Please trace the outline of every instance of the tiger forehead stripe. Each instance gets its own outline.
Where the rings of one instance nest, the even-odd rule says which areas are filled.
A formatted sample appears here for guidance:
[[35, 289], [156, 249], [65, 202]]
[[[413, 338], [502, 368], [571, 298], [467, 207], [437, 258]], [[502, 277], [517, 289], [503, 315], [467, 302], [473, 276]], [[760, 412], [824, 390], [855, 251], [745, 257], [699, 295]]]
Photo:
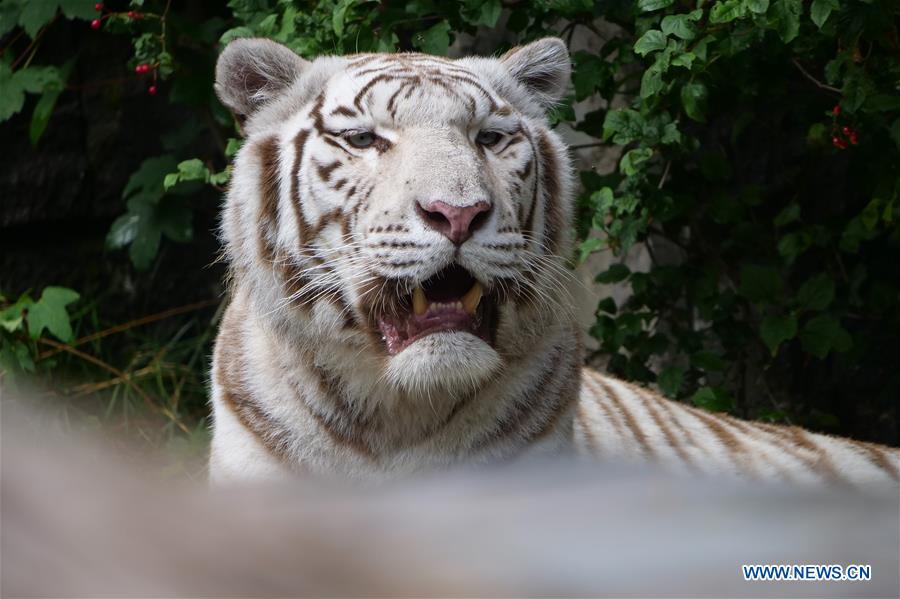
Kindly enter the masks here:
[[338, 115], [350, 117], [355, 117], [359, 114], [356, 111], [349, 107], [345, 106], [338, 106], [331, 111], [331, 116], [338, 116]]

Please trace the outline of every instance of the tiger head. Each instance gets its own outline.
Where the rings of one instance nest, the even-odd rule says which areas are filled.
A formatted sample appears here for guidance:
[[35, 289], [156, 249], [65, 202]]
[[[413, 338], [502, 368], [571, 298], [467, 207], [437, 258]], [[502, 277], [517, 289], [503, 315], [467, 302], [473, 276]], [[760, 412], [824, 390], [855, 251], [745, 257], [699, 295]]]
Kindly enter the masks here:
[[305, 60], [284, 46], [262, 39], [239, 39], [229, 44], [217, 62], [217, 95], [238, 117], [246, 140], [235, 161], [222, 229], [228, 259], [237, 282], [249, 286], [256, 307], [319, 351], [338, 345], [355, 348], [360, 360], [378, 360], [384, 380], [407, 391], [451, 388], [483, 382], [532, 350], [542, 337], [567, 325], [571, 311], [565, 296], [565, 259], [570, 250], [572, 176], [565, 147], [548, 125], [546, 112], [563, 95], [571, 68], [564, 42], [551, 37], [512, 50], [499, 59], [474, 57], [454, 60], [419, 54], [366, 54]]

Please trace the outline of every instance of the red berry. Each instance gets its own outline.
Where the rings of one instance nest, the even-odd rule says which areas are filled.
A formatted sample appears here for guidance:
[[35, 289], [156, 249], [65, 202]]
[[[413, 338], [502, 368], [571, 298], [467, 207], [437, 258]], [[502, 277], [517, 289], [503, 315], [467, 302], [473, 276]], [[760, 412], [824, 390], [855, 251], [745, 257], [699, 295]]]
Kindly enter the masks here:
[[135, 73], [139, 74], [143, 73], [143, 66], [142, 64], [138, 64], [135, 68]]
[[141, 18], [141, 13], [131, 10], [133, 11], [128, 11], [127, 15], [128, 17], [136, 20]]
[[99, 12], [103, 10], [104, 6], [103, 3], [99, 3], [99, 2], [94, 5], [94, 7], [95, 11]]
[[100, 28], [101, 26], [101, 22], [99, 19], [95, 19], [91, 21], [90, 26], [92, 29], [96, 30]]
[[836, 116], [841, 114], [841, 109], [840, 105], [835, 105], [832, 110], [832, 114]]
[[842, 128], [842, 132], [844, 136], [851, 136], [854, 132], [854, 131], [850, 126], [845, 126]]
[[846, 148], [847, 146], [846, 142], [842, 139], [836, 136], [835, 136], [833, 137], [832, 138], [832, 143], [836, 148], [841, 149], [841, 150]]
[[147, 93], [151, 95], [155, 95], [157, 92], [157, 86], [153, 85], [152, 85], [148, 88]]
[[851, 144], [853, 145], [857, 145], [858, 143], [858, 136], [857, 132], [853, 131], [849, 134], [849, 139]]

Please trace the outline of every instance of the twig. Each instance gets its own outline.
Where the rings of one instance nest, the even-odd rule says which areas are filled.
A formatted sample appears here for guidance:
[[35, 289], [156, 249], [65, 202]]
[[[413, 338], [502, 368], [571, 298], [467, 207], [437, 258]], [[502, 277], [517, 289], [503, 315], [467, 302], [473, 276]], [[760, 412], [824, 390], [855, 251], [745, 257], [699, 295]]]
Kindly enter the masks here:
[[661, 190], [667, 180], [671, 165], [671, 161], [667, 161], [664, 171], [662, 175], [658, 184], [658, 189]]
[[185, 434], [190, 434], [190, 430], [166, 407], [157, 405], [132, 379], [132, 376], [97, 358], [67, 345], [45, 338], [38, 338], [38, 342], [55, 348], [61, 351], [69, 353], [83, 360], [93, 364], [119, 377], [140, 396], [150, 409], [159, 412], [168, 418], [178, 426]]
[[812, 82], [821, 89], [833, 92], [838, 94], [842, 94], [841, 90], [823, 83], [818, 80], [805, 70], [803, 67], [796, 59], [792, 58], [791, 61], [795, 66], [806, 78]]
[[137, 379], [154, 373], [157, 369], [157, 364], [152, 364], [130, 373], [124, 373], [125, 377], [118, 376], [107, 380], [94, 383], [84, 383], [65, 390], [65, 394], [76, 396], [87, 395], [93, 393], [127, 382], [127, 378]]
[[29, 55], [25, 65], [25, 69], [29, 65], [36, 52], [47, 29], [56, 22], [59, 17], [58, 13], [49, 23], [42, 27], [35, 38], [30, 43], [19, 57], [15, 59], [11, 65], [11, 69], [15, 70], [25, 56]]
[[[190, 312], [218, 304], [220, 299], [210, 299], [174, 308], [134, 320], [79, 338], [67, 347], [74, 347], [117, 333], [136, 327], [174, 316]], [[64, 350], [59, 349], [55, 349], [39, 355], [37, 359], [41, 360], [50, 357]]]

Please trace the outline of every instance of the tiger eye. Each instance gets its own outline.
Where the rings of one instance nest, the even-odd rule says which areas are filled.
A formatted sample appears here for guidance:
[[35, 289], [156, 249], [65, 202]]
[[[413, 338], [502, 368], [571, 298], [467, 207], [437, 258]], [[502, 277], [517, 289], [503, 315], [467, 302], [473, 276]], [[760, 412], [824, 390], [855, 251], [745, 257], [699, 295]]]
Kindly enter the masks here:
[[344, 138], [354, 147], [362, 149], [370, 147], [374, 144], [377, 138], [375, 134], [369, 131], [363, 131], [344, 136], [346, 137]]
[[476, 142], [481, 145], [486, 146], [492, 146], [499, 142], [502, 136], [500, 132], [487, 130], [483, 130], [478, 133], [476, 137]]

